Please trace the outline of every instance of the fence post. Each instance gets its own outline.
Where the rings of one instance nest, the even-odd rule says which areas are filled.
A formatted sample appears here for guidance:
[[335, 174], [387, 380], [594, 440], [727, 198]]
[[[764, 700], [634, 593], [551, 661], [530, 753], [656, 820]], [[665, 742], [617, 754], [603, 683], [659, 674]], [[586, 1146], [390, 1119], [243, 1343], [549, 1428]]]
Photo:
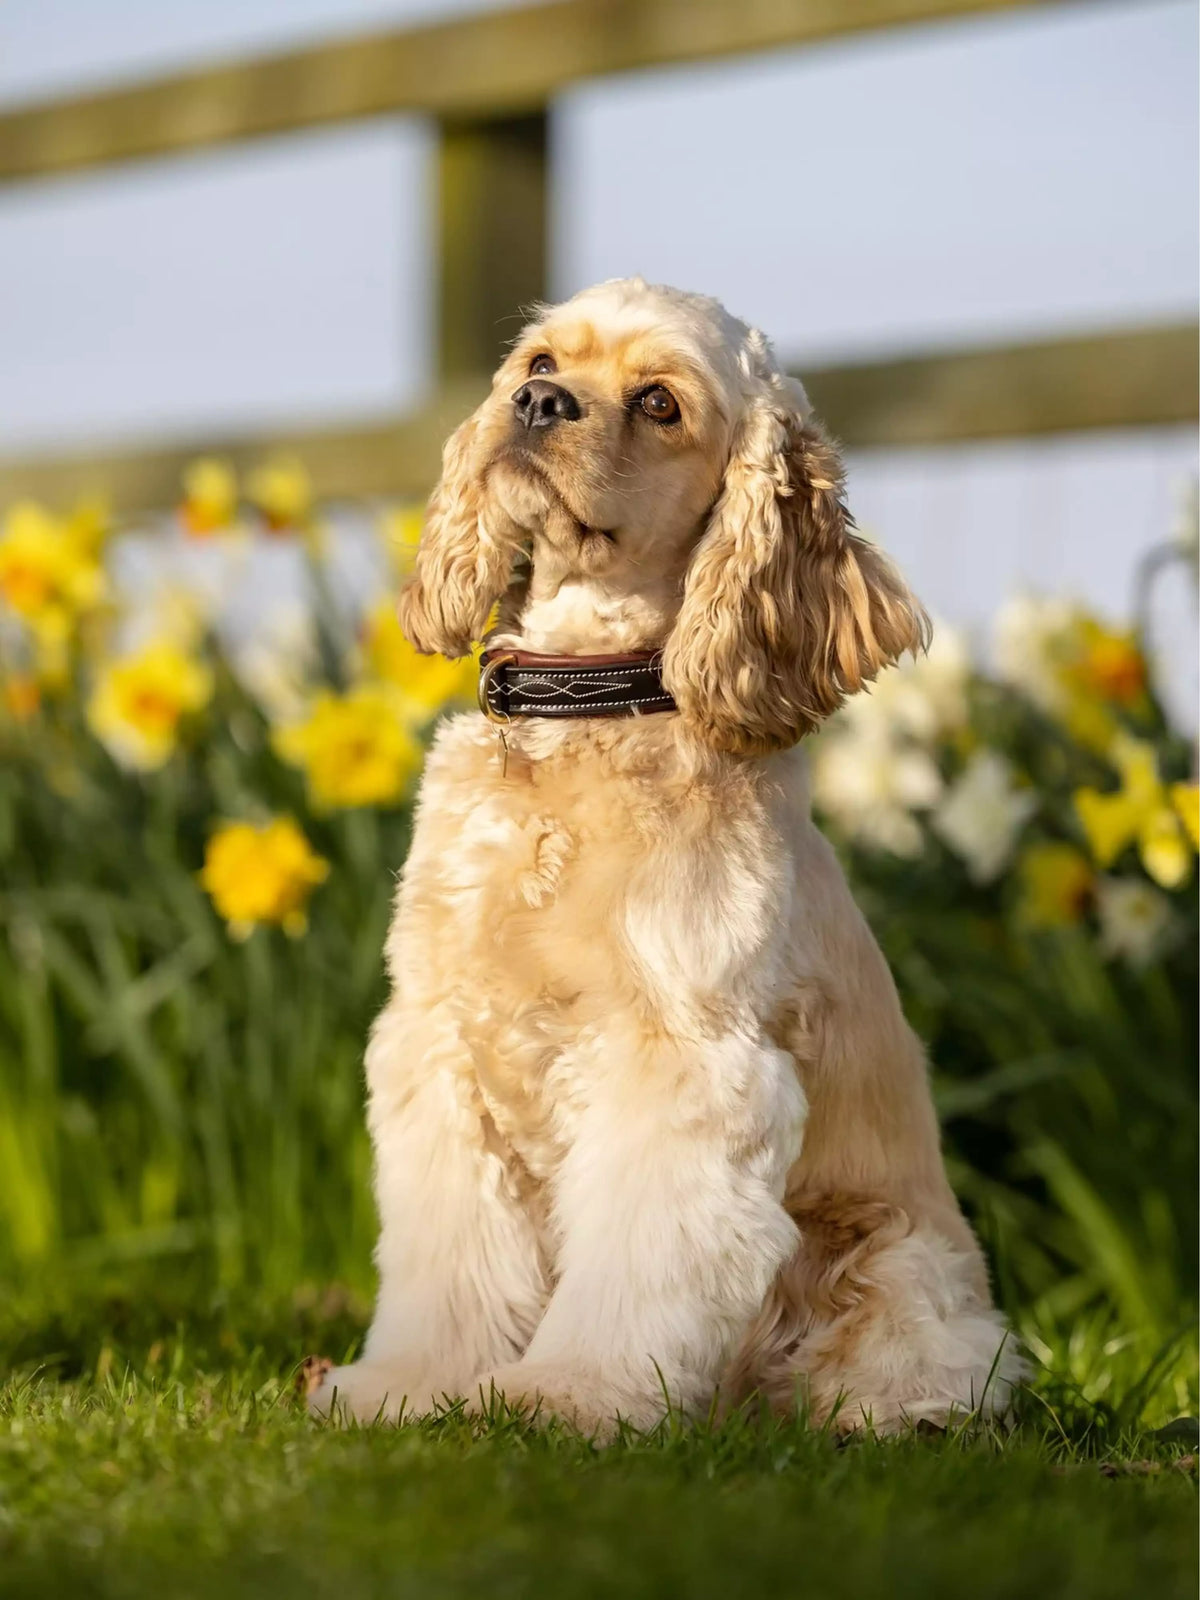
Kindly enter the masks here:
[[440, 376], [443, 382], [490, 374], [506, 342], [520, 330], [519, 310], [546, 294], [546, 227], [547, 223], [546, 110], [529, 114], [484, 120], [444, 121], [441, 126], [438, 246], [439, 340]]

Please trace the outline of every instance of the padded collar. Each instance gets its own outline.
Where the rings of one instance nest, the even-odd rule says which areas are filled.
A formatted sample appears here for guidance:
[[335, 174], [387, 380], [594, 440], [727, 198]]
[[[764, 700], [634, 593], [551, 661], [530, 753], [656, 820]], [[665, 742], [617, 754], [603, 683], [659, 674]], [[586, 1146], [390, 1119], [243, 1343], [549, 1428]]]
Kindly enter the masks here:
[[482, 654], [479, 690], [479, 708], [494, 722], [502, 723], [517, 717], [583, 718], [636, 716], [676, 710], [675, 702], [663, 686], [661, 651], [646, 651], [617, 655], [568, 656], [541, 654], [524, 650], [496, 648]]

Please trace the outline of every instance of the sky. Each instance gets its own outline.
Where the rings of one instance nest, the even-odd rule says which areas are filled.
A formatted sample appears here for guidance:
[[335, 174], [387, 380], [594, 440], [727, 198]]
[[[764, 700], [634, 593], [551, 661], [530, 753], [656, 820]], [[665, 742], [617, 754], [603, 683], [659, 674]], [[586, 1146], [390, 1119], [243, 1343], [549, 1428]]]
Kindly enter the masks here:
[[[600, 278], [635, 273], [716, 294], [771, 335], [783, 357], [803, 365], [1194, 317], [1200, 268], [1196, 8], [1190, 0], [1050, 6], [583, 84], [554, 105], [552, 289], [559, 296]], [[431, 128], [419, 119], [388, 118], [206, 154], [0, 190], [0, 454], [380, 415], [417, 405], [431, 382]], [[860, 520], [879, 527], [936, 609], [980, 623], [1001, 592], [1027, 583], [1071, 588], [1116, 613], [1126, 606], [1136, 559], [1170, 525], [1173, 485], [1195, 462], [1192, 430], [858, 455], [851, 481]], [[482, 8], [460, 0], [0, 0], [0, 105], [391, 23]]]
[[[714, 293], [769, 333], [786, 357], [809, 363], [1192, 315], [1198, 270], [1196, 16], [1188, 0], [1155, 0], [1139, 5], [1068, 5], [585, 84], [555, 106], [552, 289], [562, 295], [599, 278], [634, 273]], [[5, 451], [232, 425], [265, 425], [406, 408], [431, 381], [429, 226], [432, 132], [420, 119], [382, 119], [223, 151], [0, 190], [0, 447]], [[382, 23], [471, 8], [417, 0], [0, 0], [0, 104]]]

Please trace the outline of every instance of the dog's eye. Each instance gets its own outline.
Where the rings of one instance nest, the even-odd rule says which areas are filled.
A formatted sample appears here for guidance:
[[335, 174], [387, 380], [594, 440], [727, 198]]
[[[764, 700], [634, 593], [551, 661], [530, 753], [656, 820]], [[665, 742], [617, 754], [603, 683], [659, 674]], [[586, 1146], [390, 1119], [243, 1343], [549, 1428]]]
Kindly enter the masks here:
[[529, 375], [534, 376], [554, 373], [558, 370], [554, 359], [549, 353], [543, 353], [534, 357], [529, 369]]
[[679, 406], [674, 396], [665, 387], [655, 386], [646, 391], [641, 397], [640, 402], [643, 412], [657, 423], [671, 423], [679, 417]]

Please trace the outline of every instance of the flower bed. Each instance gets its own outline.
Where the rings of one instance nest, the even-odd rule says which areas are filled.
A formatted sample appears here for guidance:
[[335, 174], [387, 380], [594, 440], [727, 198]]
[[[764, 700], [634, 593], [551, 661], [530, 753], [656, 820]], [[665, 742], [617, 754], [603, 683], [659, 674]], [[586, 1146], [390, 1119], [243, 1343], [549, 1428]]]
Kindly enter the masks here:
[[[358, 511], [334, 534], [296, 462], [269, 462], [240, 492], [228, 467], [211, 460], [188, 471], [181, 507], [161, 529], [114, 529], [96, 503], [60, 517], [31, 504], [9, 509], [0, 536], [0, 1268], [128, 1271], [131, 1259], [183, 1263], [220, 1282], [368, 1281], [373, 1232], [358, 1062], [381, 991], [380, 952], [424, 744], [437, 715], [472, 698], [476, 664], [418, 657], [400, 635], [389, 597], [410, 559], [421, 521], [409, 508]], [[1101, 1402], [1118, 1382], [1154, 1415], [1195, 1407], [1190, 1319], [1194, 1305], [1197, 798], [1191, 745], [1166, 720], [1140, 638], [1066, 602], [1021, 600], [1000, 612], [987, 672], [952, 630], [847, 707], [812, 745], [813, 796], [894, 967], [910, 1017], [928, 1042], [954, 1177], [993, 1254], [1002, 1295], [1065, 1396], [1073, 1383]]]

